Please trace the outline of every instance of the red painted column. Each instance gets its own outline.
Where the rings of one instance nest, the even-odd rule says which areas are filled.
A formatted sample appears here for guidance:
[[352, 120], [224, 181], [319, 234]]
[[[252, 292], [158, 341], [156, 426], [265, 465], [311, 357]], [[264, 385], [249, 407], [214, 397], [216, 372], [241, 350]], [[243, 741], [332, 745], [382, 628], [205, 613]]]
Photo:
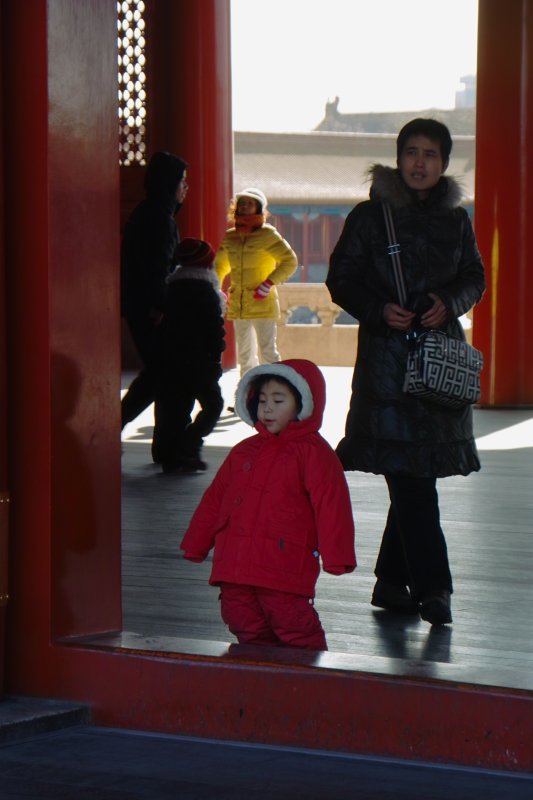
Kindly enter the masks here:
[[[7, 413], [6, 358], [5, 319], [5, 257], [3, 244], [5, 240], [4, 221], [5, 207], [4, 188], [3, 130], [4, 126], [3, 111], [3, 80], [2, 67], [0, 63], [0, 118], [2, 122], [0, 130], [0, 241], [2, 245], [0, 252], [0, 699], [3, 693], [4, 679], [5, 632], [6, 609], [8, 601], [8, 519], [9, 495], [7, 489]], [[2, 39], [2, 17], [0, 8], [0, 42]]]
[[302, 253], [302, 261], [303, 267], [300, 279], [301, 282], [307, 282], [309, 269], [309, 257], [310, 249], [309, 245], [310, 239], [310, 230], [309, 215], [306, 210], [303, 215], [302, 226], [302, 238], [303, 242]]
[[7, 608], [6, 685], [11, 690], [10, 674], [24, 671], [24, 665], [37, 662], [45, 676], [50, 672], [47, 644], [50, 639], [51, 598], [50, 593], [50, 482], [50, 408], [48, 247], [47, 156], [46, 2], [34, 2], [28, 15], [17, 0], [3, 0], [2, 14], [4, 152], [11, 156], [4, 162], [4, 195], [10, 199], [5, 208], [5, 253], [8, 354], [9, 476], [11, 498], [9, 570], [11, 599]]
[[11, 495], [10, 562], [6, 685], [9, 690], [44, 694], [58, 675], [56, 637], [121, 628], [120, 580], [119, 295], [119, 225], [116, 52], [116, 4], [113, 0], [73, 3], [69, 0], [3, 0], [4, 92], [5, 196], [10, 198], [6, 208], [6, 288], [8, 301], [9, 409], [9, 474]]
[[191, 235], [209, 239], [216, 248], [226, 229], [226, 211], [232, 194], [233, 148], [231, 121], [231, 81], [229, 0], [198, 0], [192, 1], [158, 0], [153, 4], [149, 22], [149, 66], [153, 72], [149, 77], [149, 143], [151, 152], [161, 149], [171, 150], [189, 161], [189, 191], [187, 199], [179, 214], [180, 230], [183, 236]]
[[116, 4], [113, 0], [95, 0], [91, 3], [74, 3], [69, 0], [47, 0], [48, 101], [48, 159], [51, 412], [52, 434], [52, 636], [63, 636], [121, 628], [120, 406], [119, 225], [119, 188], [117, 94]]
[[[151, 152], [162, 149], [178, 154], [189, 162], [189, 193], [178, 217], [181, 235], [207, 239], [217, 249], [227, 227], [227, 210], [233, 191], [233, 141], [231, 106], [230, 0], [158, 0], [148, 7], [149, 64], [148, 77], [149, 104], [148, 111], [149, 147]], [[235, 359], [232, 330], [228, 325], [225, 366], [235, 366]]]
[[477, 104], [475, 220], [476, 234], [487, 270], [488, 290], [474, 317], [473, 341], [485, 354], [485, 367], [482, 374], [482, 405], [511, 406], [533, 403], [533, 349], [531, 345], [531, 309], [533, 305], [533, 246], [531, 236], [533, 208], [533, 10], [531, 0], [484, 0], [479, 5], [478, 72]]

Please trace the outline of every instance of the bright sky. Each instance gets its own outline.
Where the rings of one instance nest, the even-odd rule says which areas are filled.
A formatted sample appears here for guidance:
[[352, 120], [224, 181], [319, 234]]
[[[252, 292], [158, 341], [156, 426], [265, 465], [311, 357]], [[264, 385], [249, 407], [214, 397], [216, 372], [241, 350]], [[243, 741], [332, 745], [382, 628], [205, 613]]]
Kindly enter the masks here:
[[231, 0], [232, 26], [233, 124], [236, 131], [310, 131], [323, 119], [326, 102], [340, 96], [339, 111], [345, 113], [433, 109], [455, 107], [455, 92], [462, 89], [461, 76], [476, 74], [478, 0]]

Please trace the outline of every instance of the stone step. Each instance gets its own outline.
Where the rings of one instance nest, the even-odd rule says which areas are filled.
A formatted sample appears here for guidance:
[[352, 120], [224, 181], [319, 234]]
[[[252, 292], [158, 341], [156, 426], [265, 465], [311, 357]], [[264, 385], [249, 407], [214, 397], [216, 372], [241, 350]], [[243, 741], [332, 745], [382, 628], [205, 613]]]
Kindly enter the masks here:
[[30, 738], [40, 734], [73, 726], [84, 725], [90, 721], [90, 710], [88, 706], [63, 700], [11, 695], [5, 695], [0, 700], [0, 745], [13, 741]]

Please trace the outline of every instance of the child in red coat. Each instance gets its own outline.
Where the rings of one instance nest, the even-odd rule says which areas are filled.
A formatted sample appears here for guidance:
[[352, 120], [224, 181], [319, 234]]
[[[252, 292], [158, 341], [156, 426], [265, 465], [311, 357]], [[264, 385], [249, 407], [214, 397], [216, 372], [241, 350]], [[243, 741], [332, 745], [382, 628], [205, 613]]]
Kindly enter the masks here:
[[181, 544], [185, 559], [202, 562], [214, 546], [213, 565], [209, 583], [221, 587], [221, 616], [240, 643], [281, 646], [286, 645], [327, 651], [325, 635], [313, 602], [321, 561], [325, 571], [337, 575], [355, 570], [354, 527], [350, 497], [342, 466], [334, 451], [319, 433], [325, 406], [325, 381], [317, 366], [308, 360], [289, 360], [256, 367], [246, 373], [237, 386], [236, 411], [245, 422], [256, 427], [257, 433], [241, 442], [232, 449], [199, 504]]

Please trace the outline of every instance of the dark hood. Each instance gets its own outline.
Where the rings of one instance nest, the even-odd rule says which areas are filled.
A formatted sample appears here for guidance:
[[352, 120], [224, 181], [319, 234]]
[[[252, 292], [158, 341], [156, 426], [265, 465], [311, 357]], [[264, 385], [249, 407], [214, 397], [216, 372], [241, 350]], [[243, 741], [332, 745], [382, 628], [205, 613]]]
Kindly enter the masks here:
[[176, 202], [176, 194], [178, 186], [188, 165], [186, 161], [171, 153], [161, 151], [155, 153], [151, 158], [147, 167], [144, 183], [146, 196], [149, 201], [165, 208], [169, 213], [174, 214], [182, 205]]

